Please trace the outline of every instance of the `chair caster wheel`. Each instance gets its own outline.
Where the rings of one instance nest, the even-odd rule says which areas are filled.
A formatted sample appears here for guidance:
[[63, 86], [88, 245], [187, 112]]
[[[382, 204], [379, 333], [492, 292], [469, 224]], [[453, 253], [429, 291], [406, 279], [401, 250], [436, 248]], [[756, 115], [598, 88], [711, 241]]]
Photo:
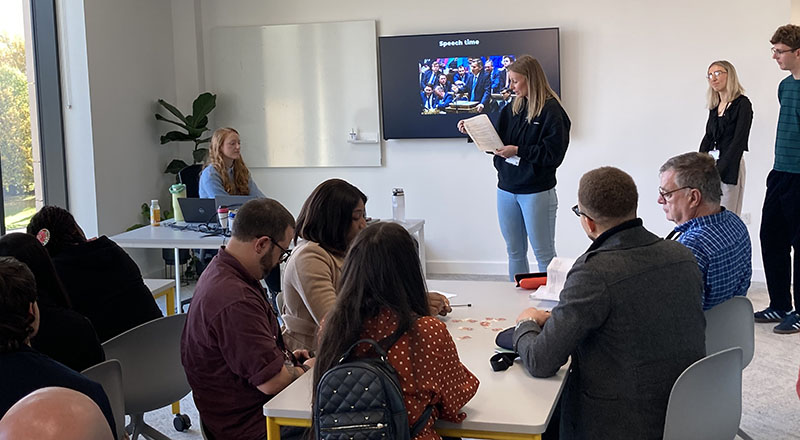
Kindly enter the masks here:
[[191, 427], [191, 422], [189, 416], [185, 414], [176, 414], [173, 420], [173, 426], [177, 431], [182, 432], [186, 430]]

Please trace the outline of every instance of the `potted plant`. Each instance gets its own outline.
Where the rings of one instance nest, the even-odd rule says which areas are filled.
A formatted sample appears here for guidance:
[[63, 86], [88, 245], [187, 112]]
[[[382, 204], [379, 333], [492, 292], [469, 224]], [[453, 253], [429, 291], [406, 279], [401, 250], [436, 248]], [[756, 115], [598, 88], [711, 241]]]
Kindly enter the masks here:
[[[192, 154], [194, 164], [204, 161], [208, 152], [208, 148], [200, 148], [201, 145], [209, 142], [212, 137], [201, 137], [208, 130], [208, 115], [216, 107], [216, 95], [206, 92], [199, 95], [194, 101], [192, 107], [192, 114], [184, 116], [182, 112], [164, 100], [159, 98], [158, 103], [178, 120], [169, 119], [156, 112], [154, 119], [176, 125], [185, 131], [172, 130], [159, 138], [162, 145], [174, 141], [178, 142], [187, 141], [195, 142]], [[168, 165], [164, 172], [167, 173], [176, 174], [182, 169], [189, 165], [181, 159], [173, 159]]]

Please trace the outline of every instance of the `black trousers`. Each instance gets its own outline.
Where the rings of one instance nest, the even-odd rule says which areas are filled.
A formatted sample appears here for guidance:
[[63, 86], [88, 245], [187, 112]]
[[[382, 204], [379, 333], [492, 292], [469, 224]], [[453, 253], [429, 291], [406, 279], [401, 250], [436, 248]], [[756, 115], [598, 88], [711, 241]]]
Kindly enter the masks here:
[[[800, 174], [772, 170], [768, 175], [766, 194], [763, 207], [760, 234], [762, 256], [771, 308], [787, 312], [800, 306]], [[790, 290], [792, 279], [794, 280], [794, 298]], [[792, 265], [791, 252], [794, 248], [794, 262]], [[791, 300], [794, 299], [794, 307]]]

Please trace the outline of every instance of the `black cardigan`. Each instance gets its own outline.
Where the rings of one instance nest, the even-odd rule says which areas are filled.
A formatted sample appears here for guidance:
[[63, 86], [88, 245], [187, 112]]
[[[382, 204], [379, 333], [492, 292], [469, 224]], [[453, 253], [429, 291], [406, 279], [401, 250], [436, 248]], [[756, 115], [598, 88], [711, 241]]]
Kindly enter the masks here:
[[563, 162], [569, 142], [570, 119], [556, 98], [551, 98], [546, 100], [540, 115], [534, 118], [532, 122], [528, 124], [526, 106], [518, 115], [513, 115], [512, 110], [513, 104], [507, 105], [502, 109], [497, 125], [497, 131], [504, 145], [518, 145], [518, 155], [521, 159], [518, 166], [507, 163], [503, 157], [494, 156], [494, 165], [498, 172], [498, 188], [516, 194], [530, 194], [548, 190], [556, 186], [556, 169]]
[[701, 142], [699, 152], [708, 152], [715, 149], [720, 151], [717, 166], [723, 183], [734, 185], [738, 184], [738, 177], [740, 161], [744, 151], [748, 151], [748, 141], [753, 115], [751, 102], [746, 96], [741, 95], [732, 101], [722, 116], [718, 116], [717, 108], [710, 109], [705, 134]]

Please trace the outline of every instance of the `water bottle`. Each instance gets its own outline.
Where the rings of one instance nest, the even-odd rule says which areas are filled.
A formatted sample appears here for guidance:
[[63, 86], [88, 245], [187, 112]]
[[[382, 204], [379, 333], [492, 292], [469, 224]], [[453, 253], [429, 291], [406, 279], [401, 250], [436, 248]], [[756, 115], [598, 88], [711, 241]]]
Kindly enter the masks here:
[[184, 218], [178, 200], [180, 198], [186, 198], [186, 185], [180, 183], [178, 184], [173, 184], [169, 190], [171, 194], [172, 198], [172, 206], [174, 217], [175, 222], [183, 222]]
[[238, 210], [233, 209], [229, 209], [228, 212], [228, 229], [232, 236], [234, 229], [234, 225], [235, 217], [238, 211]]
[[150, 206], [150, 216], [151, 226], [160, 226], [160, 208], [158, 199], [152, 199]]
[[393, 188], [392, 193], [392, 210], [393, 220], [397, 222], [405, 222], [405, 205], [404, 192], [403, 188]]

